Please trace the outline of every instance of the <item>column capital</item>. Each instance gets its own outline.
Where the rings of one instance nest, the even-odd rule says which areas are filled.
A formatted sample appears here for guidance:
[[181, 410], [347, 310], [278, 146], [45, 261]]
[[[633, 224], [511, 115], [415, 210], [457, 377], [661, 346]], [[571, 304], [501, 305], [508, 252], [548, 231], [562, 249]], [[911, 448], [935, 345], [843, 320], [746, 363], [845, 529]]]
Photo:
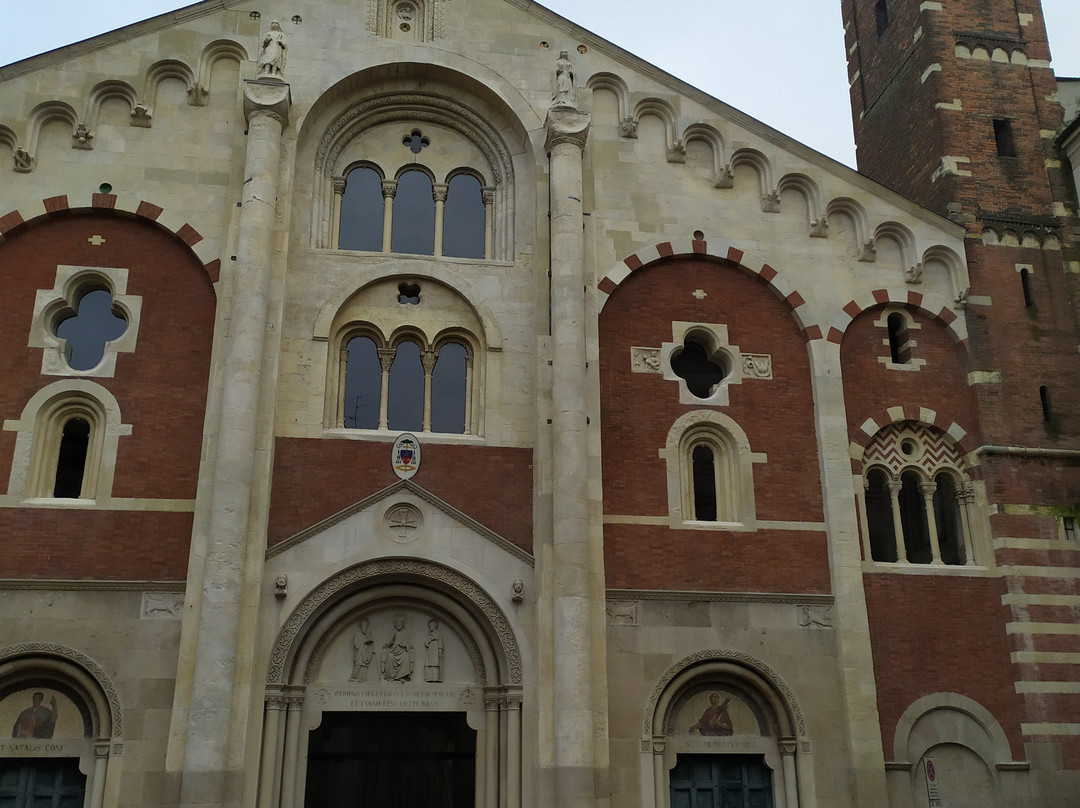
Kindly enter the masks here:
[[271, 117], [279, 121], [283, 127], [288, 124], [291, 105], [291, 89], [289, 85], [281, 80], [264, 79], [244, 80], [244, 109], [245, 119], [250, 123], [254, 117], [261, 115]]
[[396, 349], [392, 348], [377, 348], [377, 354], [381, 369], [384, 372], [389, 372], [396, 356]]
[[887, 483], [890, 493], [894, 498], [897, 497], [902, 489], [903, 485], [902, 481], [898, 480], [889, 480]]
[[426, 376], [430, 376], [435, 368], [438, 356], [437, 352], [430, 350], [421, 351], [421, 362]]
[[924, 481], [919, 484], [921, 492], [925, 498], [931, 498], [937, 489], [937, 483], [932, 481]]
[[448, 185], [440, 183], [436, 183], [432, 185], [433, 191], [433, 197], [436, 202], [446, 202], [448, 191]]
[[482, 190], [482, 200], [485, 205], [490, 205], [494, 203], [496, 189], [493, 187], [484, 187]]
[[342, 196], [346, 189], [346, 176], [333, 176], [331, 179], [334, 193]]
[[591, 114], [568, 108], [553, 108], [548, 111], [545, 126], [547, 132], [546, 147], [549, 150], [562, 143], [570, 143], [583, 150], [588, 136], [591, 123]]
[[397, 184], [397, 180], [383, 180], [381, 184], [381, 189], [384, 199], [388, 198], [392, 199], [396, 196]]

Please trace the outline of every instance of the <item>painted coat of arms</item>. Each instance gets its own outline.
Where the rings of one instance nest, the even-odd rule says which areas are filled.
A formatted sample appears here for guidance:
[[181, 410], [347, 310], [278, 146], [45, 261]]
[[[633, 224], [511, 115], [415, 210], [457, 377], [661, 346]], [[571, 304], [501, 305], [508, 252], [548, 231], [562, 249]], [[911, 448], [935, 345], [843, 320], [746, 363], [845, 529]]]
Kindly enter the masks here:
[[420, 445], [415, 436], [410, 433], [403, 433], [396, 440], [393, 446], [392, 457], [392, 465], [397, 476], [402, 479], [409, 479], [416, 473], [419, 467], [421, 456]]

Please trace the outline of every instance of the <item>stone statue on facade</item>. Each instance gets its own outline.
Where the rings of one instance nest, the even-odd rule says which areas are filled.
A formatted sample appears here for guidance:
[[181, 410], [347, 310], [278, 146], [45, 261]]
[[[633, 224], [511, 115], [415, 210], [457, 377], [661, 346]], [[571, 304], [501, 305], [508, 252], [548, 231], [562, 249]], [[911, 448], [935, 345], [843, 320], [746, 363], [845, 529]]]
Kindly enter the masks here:
[[425, 661], [424, 674], [425, 682], [442, 682], [442, 664], [444, 653], [443, 641], [439, 629], [439, 624], [437, 620], [431, 618], [428, 622], [429, 635], [425, 643]]
[[407, 625], [404, 615], [397, 615], [394, 620], [392, 635], [382, 647], [380, 665], [383, 679], [387, 681], [402, 682], [411, 681], [414, 663], [414, 655], [413, 646], [406, 640], [405, 633]]
[[561, 51], [555, 66], [552, 84], [552, 108], [564, 108], [577, 109], [577, 100], [575, 84], [575, 72], [573, 64], [569, 59], [567, 51]]
[[369, 666], [375, 657], [374, 642], [369, 632], [369, 622], [367, 618], [362, 618], [353, 636], [353, 667], [350, 680], [362, 682], [367, 680]]
[[271, 21], [271, 28], [262, 39], [258, 60], [258, 76], [267, 76], [280, 79], [284, 74], [288, 46], [286, 36], [282, 30], [279, 21]]

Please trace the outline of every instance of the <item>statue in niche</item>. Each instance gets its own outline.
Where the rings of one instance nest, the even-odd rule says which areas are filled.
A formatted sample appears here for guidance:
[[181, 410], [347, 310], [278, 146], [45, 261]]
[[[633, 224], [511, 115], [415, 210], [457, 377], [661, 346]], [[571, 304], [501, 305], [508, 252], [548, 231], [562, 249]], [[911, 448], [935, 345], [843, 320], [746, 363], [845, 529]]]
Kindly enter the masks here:
[[709, 705], [702, 714], [697, 723], [690, 727], [689, 732], [692, 734], [696, 732], [703, 736], [733, 736], [733, 725], [727, 708], [731, 701], [731, 697], [726, 698], [721, 704], [720, 694], [715, 692], [709, 695]]
[[396, 13], [398, 28], [403, 32], [410, 32], [413, 26], [415, 11], [413, 6], [409, 3], [402, 3], [396, 7]]
[[575, 72], [573, 64], [569, 59], [567, 51], [561, 51], [558, 60], [556, 61], [552, 85], [552, 108], [566, 108], [577, 109], [577, 104], [575, 81]]
[[281, 29], [280, 23], [276, 20], [271, 22], [271, 29], [262, 39], [260, 52], [258, 58], [258, 74], [262, 76], [279, 77], [283, 76], [288, 48], [286, 36]]
[[425, 643], [425, 663], [424, 672], [425, 682], [442, 682], [442, 664], [444, 653], [443, 641], [439, 629], [439, 622], [431, 618], [428, 622], [429, 635]]
[[374, 642], [369, 632], [369, 622], [367, 618], [362, 618], [353, 636], [353, 667], [350, 680], [361, 682], [367, 681], [369, 667], [375, 656]]
[[413, 647], [404, 636], [407, 626], [406, 618], [400, 614], [395, 617], [393, 626], [394, 630], [389, 640], [383, 645], [380, 661], [381, 672], [383, 679], [387, 681], [404, 682], [411, 681], [414, 663], [414, 654]]
[[32, 706], [23, 710], [16, 719], [12, 732], [12, 738], [52, 738], [58, 716], [58, 707], [55, 695], [50, 696], [49, 707], [43, 705], [44, 693], [39, 691], [32, 694]]

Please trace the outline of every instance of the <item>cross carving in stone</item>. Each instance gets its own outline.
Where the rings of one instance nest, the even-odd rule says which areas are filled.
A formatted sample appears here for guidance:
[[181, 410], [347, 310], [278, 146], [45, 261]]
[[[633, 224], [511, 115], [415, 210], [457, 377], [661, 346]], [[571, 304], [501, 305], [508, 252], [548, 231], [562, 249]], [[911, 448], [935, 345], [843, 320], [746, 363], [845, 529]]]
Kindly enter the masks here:
[[100, 235], [96, 234], [87, 239], [88, 242], [94, 246], [99, 246], [105, 243], [106, 239]]
[[692, 294], [696, 299], [701, 300], [707, 297], [707, 293], [701, 289], [696, 289]]
[[388, 525], [396, 534], [401, 539], [408, 537], [410, 533], [418, 528], [417, 521], [411, 509], [407, 507], [397, 507], [391, 514], [388, 520]]

